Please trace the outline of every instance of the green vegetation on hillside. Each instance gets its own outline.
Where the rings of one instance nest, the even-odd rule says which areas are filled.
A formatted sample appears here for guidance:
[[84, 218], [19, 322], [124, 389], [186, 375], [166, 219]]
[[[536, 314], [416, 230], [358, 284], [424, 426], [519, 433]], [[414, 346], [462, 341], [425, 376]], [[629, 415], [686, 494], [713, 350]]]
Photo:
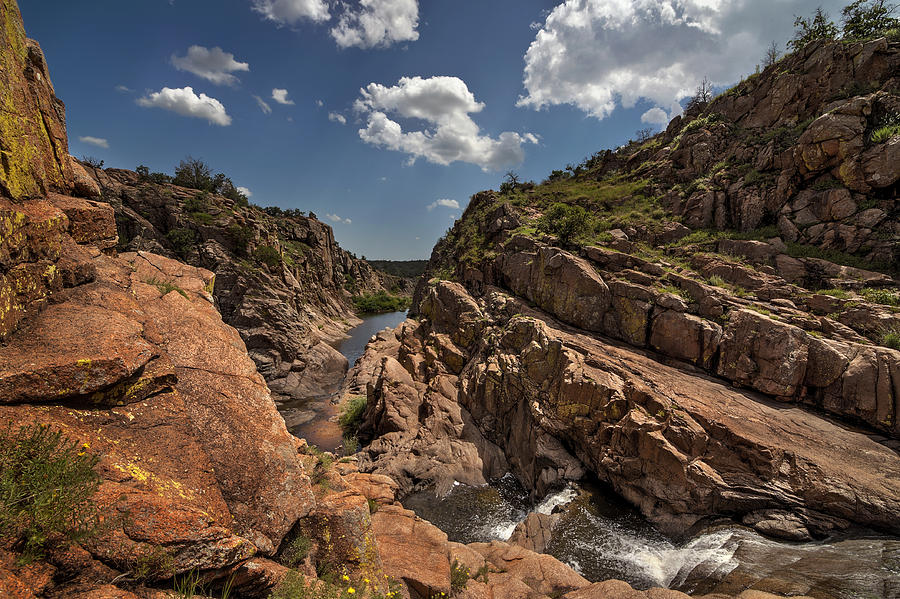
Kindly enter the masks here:
[[384, 291], [380, 291], [372, 294], [365, 294], [353, 297], [352, 299], [356, 312], [360, 314], [378, 313], [407, 310], [410, 306], [412, 300], [408, 297], [396, 296]]

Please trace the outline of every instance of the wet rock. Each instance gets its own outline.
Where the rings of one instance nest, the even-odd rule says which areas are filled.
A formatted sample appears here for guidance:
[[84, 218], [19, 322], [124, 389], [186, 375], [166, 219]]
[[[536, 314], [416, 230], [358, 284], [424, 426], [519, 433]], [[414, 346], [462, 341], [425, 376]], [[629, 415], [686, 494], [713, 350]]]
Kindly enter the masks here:
[[772, 536], [792, 541], [810, 541], [812, 537], [802, 519], [798, 515], [772, 510], [761, 510], [746, 514], [743, 519], [743, 523], [768, 536]]
[[509, 539], [509, 543], [518, 545], [532, 551], [539, 553], [545, 552], [552, 538], [554, 528], [559, 519], [558, 515], [531, 512], [526, 519], [518, 524]]

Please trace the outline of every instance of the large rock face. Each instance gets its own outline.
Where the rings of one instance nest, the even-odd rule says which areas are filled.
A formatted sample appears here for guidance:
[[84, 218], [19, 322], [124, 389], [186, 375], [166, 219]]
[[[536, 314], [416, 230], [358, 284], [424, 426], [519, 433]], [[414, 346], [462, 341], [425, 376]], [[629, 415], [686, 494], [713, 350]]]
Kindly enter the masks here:
[[0, 190], [6, 195], [17, 200], [43, 195], [50, 191], [70, 191], [73, 185], [73, 173], [69, 160], [65, 122], [65, 106], [55, 95], [43, 54], [38, 43], [26, 38], [23, 24], [15, 0], [1, 0], [0, 5], [0, 107], [0, 132], [2, 160], [0, 164]]
[[[83, 575], [92, 581], [120, 579], [152, 555], [164, 555], [172, 569], [149, 575], [166, 577], [190, 570], [227, 571], [256, 554], [273, 554], [294, 525], [316, 506], [295, 439], [289, 434], [238, 332], [223, 323], [212, 296], [214, 274], [146, 251], [115, 256], [117, 235], [114, 211], [107, 203], [68, 196], [75, 189], [91, 195], [90, 185], [73, 186], [62, 104], [55, 98], [38, 45], [25, 39], [16, 3], [4, 0], [0, 5], [0, 47], [3, 105], [0, 140], [3, 156], [0, 183], [0, 417], [4, 427], [50, 426], [99, 456], [100, 489], [94, 498], [105, 521], [100, 534], [86, 542], [77, 559], [67, 554], [52, 558], [57, 567], [71, 569], [58, 578], [77, 586]], [[49, 578], [38, 587], [50, 589], [57, 582]], [[128, 596], [110, 586], [109, 596]], [[248, 578], [259, 580], [266, 568]]]
[[[385, 423], [384, 415], [406, 411], [432, 414], [427, 420], [407, 420], [399, 433], [384, 435], [368, 446], [363, 466], [380, 472], [383, 467], [409, 488], [428, 483], [426, 475], [412, 481], [391, 470], [392, 458], [403, 464], [405, 459], [389, 454], [399, 447], [423, 457], [435, 455], [422, 440], [437, 437], [428, 444], [463, 444], [462, 436], [451, 425], [449, 406], [457, 402], [460, 422], [474, 422], [484, 439], [467, 445], [475, 450], [491, 443], [503, 448], [511, 467], [526, 485], [542, 494], [562, 481], [581, 478], [585, 468], [607, 481], [661, 527], [680, 531], [707, 517], [725, 514], [759, 523], [753, 515], [765, 510], [796, 515], [803, 528], [820, 535], [853, 522], [895, 532], [900, 531], [892, 515], [900, 506], [900, 456], [869, 438], [796, 408], [777, 406], [757, 395], [736, 391], [714, 380], [661, 364], [647, 355], [616, 346], [588, 334], [570, 331], [556, 321], [495, 289], [482, 302], [482, 340], [463, 349], [466, 364], [457, 375], [438, 358], [418, 369], [398, 371], [387, 355], [370, 388], [373, 432]], [[440, 347], [446, 330], [428, 319], [400, 328], [397, 356], [411, 355], [420, 347]], [[456, 306], [473, 301], [460, 286], [441, 282], [429, 294], [454, 293], [462, 295]], [[468, 460], [469, 467], [490, 474], [478, 460]], [[456, 383], [447, 392], [447, 376]], [[422, 467], [407, 472], [429, 473]]]

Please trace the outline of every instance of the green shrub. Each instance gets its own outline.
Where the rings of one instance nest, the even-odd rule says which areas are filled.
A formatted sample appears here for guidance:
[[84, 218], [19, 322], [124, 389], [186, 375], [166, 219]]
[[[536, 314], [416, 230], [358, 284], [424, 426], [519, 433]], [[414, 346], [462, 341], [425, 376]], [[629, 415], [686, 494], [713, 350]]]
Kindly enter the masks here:
[[346, 402], [339, 417], [339, 423], [343, 431], [347, 434], [352, 435], [358, 430], [361, 425], [367, 403], [367, 396], [354, 396]]
[[175, 170], [175, 175], [173, 179], [173, 183], [179, 186], [206, 191], [211, 191], [214, 187], [214, 183], [211, 170], [209, 166], [201, 160], [188, 156], [179, 163]]
[[793, 50], [800, 50], [808, 44], [814, 41], [821, 40], [832, 40], [836, 38], [839, 30], [820, 6], [810, 18], [796, 17], [794, 22], [795, 30], [794, 38], [788, 42], [788, 47]]
[[178, 256], [185, 259], [190, 253], [195, 243], [196, 237], [194, 230], [187, 228], [172, 228], [166, 235], [166, 237], [173, 247], [173, 249]]
[[900, 306], [900, 290], [896, 289], [874, 288], [864, 288], [859, 292], [867, 301], [880, 304], [892, 306]]
[[236, 253], [243, 256], [247, 255], [247, 249], [250, 241], [253, 235], [252, 231], [249, 227], [241, 225], [237, 223], [232, 223], [227, 227], [226, 231], [229, 237], [233, 240]]
[[724, 280], [725, 279], [718, 275], [711, 275], [707, 280], [709, 284], [718, 287], [726, 288], [729, 286], [728, 282]]
[[891, 349], [900, 350], [900, 327], [896, 327], [889, 328], [882, 331], [880, 345]]
[[484, 584], [488, 584], [489, 580], [488, 575], [489, 577], [489, 567], [487, 563], [484, 563], [476, 572], [474, 579], [481, 577]]
[[411, 303], [411, 298], [402, 296], [395, 296], [385, 291], [380, 291], [373, 294], [365, 294], [353, 297], [352, 300], [356, 312], [361, 314], [400, 311], [408, 309]]
[[454, 560], [450, 567], [451, 589], [452, 592], [457, 592], [464, 589], [470, 577], [470, 572], [469, 568], [463, 565], [459, 564], [457, 560]]
[[168, 550], [160, 546], [154, 546], [144, 551], [128, 565], [130, 569], [132, 579], [139, 582], [153, 580], [166, 579], [172, 576], [174, 572], [174, 558]]
[[893, 125], [887, 125], [876, 129], [872, 132], [870, 140], [874, 143], [883, 143], [896, 136], [900, 136], [900, 124]]
[[197, 595], [203, 592], [203, 588], [200, 577], [200, 573], [198, 569], [194, 569], [183, 574], [173, 578], [173, 590], [176, 596], [180, 599], [192, 599]]
[[357, 453], [359, 449], [359, 443], [358, 439], [356, 435], [348, 434], [344, 434], [342, 441], [343, 452], [344, 456], [351, 456]]
[[277, 249], [268, 245], [262, 245], [257, 247], [253, 254], [255, 259], [267, 265], [271, 268], [277, 268], [281, 263], [281, 256]]
[[88, 443], [81, 445], [64, 437], [61, 431], [54, 431], [45, 425], [32, 425], [13, 431], [9, 428], [0, 433], [0, 537], [20, 551], [25, 562], [40, 558], [47, 544], [60, 538], [64, 543], [78, 542], [96, 533], [99, 522], [97, 511], [92, 499], [101, 479], [94, 469], [99, 460], [90, 452]]
[[842, 9], [843, 33], [845, 39], [850, 40], [868, 39], [881, 35], [890, 30], [900, 26], [900, 20], [892, 16], [897, 7], [882, 0], [855, 0]]
[[578, 205], [559, 203], [554, 203], [538, 221], [538, 228], [549, 233], [556, 235], [561, 243], [566, 244], [591, 232], [593, 228], [593, 218], [585, 209]]
[[367, 498], [367, 503], [370, 514], [374, 514], [378, 511], [379, 507], [378, 502], [371, 498]]
[[275, 588], [269, 596], [269, 599], [355, 599], [359, 597], [367, 597], [371, 599], [395, 599], [401, 597], [401, 587], [399, 583], [391, 578], [386, 580], [387, 589], [386, 593], [375, 586], [370, 586], [368, 580], [352, 581], [346, 574], [339, 578], [332, 573], [330, 577], [335, 580], [329, 581], [305, 577], [293, 569], [285, 577]]

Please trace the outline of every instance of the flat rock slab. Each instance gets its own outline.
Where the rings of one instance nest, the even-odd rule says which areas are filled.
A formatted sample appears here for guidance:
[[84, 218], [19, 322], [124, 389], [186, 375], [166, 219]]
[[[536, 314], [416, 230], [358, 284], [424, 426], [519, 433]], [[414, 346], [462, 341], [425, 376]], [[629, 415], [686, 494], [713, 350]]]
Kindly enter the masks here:
[[0, 403], [39, 402], [43, 403], [58, 402], [88, 395], [115, 385], [132, 376], [149, 362], [159, 352], [142, 338], [142, 325], [119, 313], [96, 306], [62, 304], [51, 306], [38, 315], [27, 331], [20, 334], [0, 349]]

